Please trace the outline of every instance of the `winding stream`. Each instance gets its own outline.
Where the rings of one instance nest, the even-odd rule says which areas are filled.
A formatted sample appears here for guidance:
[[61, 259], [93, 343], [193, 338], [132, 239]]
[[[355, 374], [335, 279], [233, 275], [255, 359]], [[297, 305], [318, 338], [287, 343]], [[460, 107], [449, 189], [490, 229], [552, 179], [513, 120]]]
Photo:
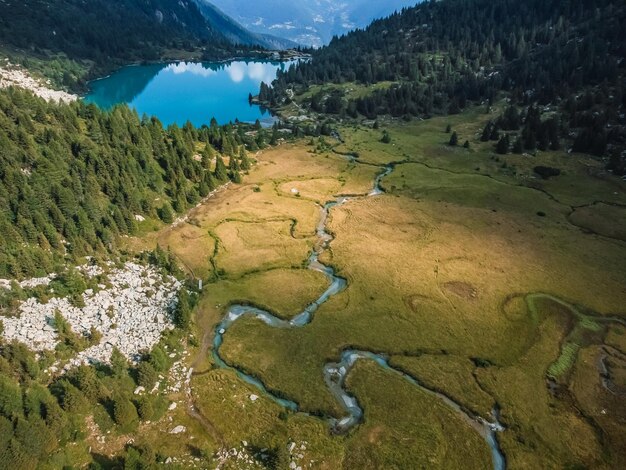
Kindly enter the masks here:
[[[290, 320], [283, 320], [266, 311], [247, 305], [232, 305], [223, 319], [216, 327], [212, 353], [216, 365], [221, 368], [232, 370], [243, 380], [257, 388], [266, 396], [285, 408], [294, 411], [300, 411], [296, 402], [277, 396], [269, 391], [260, 380], [226, 363], [219, 352], [229, 328], [241, 318], [246, 316], [253, 317], [274, 328], [292, 329], [304, 327], [312, 322], [316, 310], [331, 297], [343, 291], [347, 286], [347, 280], [336, 275], [334, 269], [321, 263], [319, 257], [333, 240], [333, 236], [328, 232], [326, 227], [330, 210], [355, 198], [351, 197], [341, 197], [336, 200], [325, 204], [321, 209], [321, 215], [316, 231], [318, 240], [308, 260], [308, 268], [322, 273], [330, 280], [330, 285], [319, 298]], [[329, 390], [345, 411], [347, 416], [340, 419], [332, 417], [327, 418], [333, 432], [338, 433], [346, 433], [362, 422], [364, 413], [356, 398], [348, 393], [345, 388], [345, 380], [358, 360], [372, 360], [386, 370], [399, 375], [422, 391], [437, 398], [457, 413], [481, 435], [491, 449], [493, 465], [496, 470], [504, 470], [506, 466], [504, 457], [497, 442], [496, 433], [504, 429], [498, 421], [498, 411], [494, 410], [494, 423], [489, 422], [480, 417], [474, 417], [464, 410], [462, 406], [443, 394], [428, 388], [409, 375], [390, 366], [386, 356], [368, 351], [344, 350], [338, 363], [327, 363], [323, 368], [324, 378]], [[385, 192], [381, 187], [381, 180], [394, 170], [395, 164], [391, 162], [377, 176], [372, 190], [366, 197], [376, 196]]]

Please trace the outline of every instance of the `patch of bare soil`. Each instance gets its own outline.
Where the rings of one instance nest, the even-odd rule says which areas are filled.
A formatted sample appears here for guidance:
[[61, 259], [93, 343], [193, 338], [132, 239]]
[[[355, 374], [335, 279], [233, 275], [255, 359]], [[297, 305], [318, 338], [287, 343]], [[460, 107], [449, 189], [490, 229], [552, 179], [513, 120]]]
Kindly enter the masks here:
[[450, 281], [443, 285], [444, 289], [458, 296], [467, 300], [473, 300], [477, 299], [478, 295], [478, 290], [472, 285], [468, 283], [460, 281]]

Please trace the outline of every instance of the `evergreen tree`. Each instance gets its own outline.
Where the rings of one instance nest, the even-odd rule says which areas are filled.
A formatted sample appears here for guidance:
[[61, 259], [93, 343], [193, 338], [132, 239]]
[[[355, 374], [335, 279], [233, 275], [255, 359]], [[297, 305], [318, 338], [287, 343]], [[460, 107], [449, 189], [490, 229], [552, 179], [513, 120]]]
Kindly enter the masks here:
[[113, 417], [116, 423], [126, 432], [133, 430], [138, 425], [139, 417], [136, 408], [129, 399], [122, 395], [117, 395], [113, 400]]
[[509, 134], [504, 134], [498, 142], [497, 146], [496, 147], [496, 152], [499, 154], [506, 154], [509, 152], [510, 144], [510, 139], [508, 135]]
[[276, 146], [278, 143], [278, 130], [277, 126], [274, 126], [272, 131], [272, 135], [269, 144], [272, 146]]
[[8, 418], [12, 418], [21, 415], [22, 411], [22, 393], [19, 385], [15, 383], [8, 377], [0, 374], [0, 413]]
[[137, 370], [137, 383], [142, 386], [148, 390], [152, 389], [152, 388], [158, 379], [158, 374], [150, 362], [143, 361], [138, 364]]
[[454, 131], [451, 136], [449, 141], [449, 145], [452, 146], [457, 146], [458, 144], [458, 136], [456, 131]]
[[241, 167], [242, 170], [247, 171], [251, 169], [251, 164], [246, 151], [243, 145], [240, 149], [240, 153]]
[[169, 224], [173, 223], [174, 219], [174, 212], [169, 202], [166, 201], [158, 210], [159, 217], [164, 223]]
[[183, 288], [179, 291], [178, 301], [177, 305], [174, 311], [173, 321], [176, 326], [182, 329], [188, 329], [191, 323], [192, 309], [192, 304], [190, 296], [187, 290]]
[[224, 182], [228, 180], [228, 174], [226, 166], [223, 159], [219, 154], [216, 159], [216, 166], [214, 174], [216, 180], [220, 182]]
[[493, 132], [493, 125], [492, 121], [488, 121], [486, 125], [485, 126], [480, 139], [483, 142], [487, 142], [490, 140], [492, 132]]
[[128, 361], [124, 355], [118, 349], [114, 347], [111, 355], [110, 364], [111, 370], [113, 377], [117, 378], [126, 377], [128, 370]]

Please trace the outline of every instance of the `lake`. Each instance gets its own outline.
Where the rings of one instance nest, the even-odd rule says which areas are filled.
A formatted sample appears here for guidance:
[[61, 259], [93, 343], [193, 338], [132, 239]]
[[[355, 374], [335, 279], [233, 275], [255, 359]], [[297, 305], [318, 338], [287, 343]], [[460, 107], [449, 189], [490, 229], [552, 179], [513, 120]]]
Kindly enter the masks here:
[[174, 123], [182, 125], [188, 120], [197, 126], [209, 123], [214, 116], [221, 125], [237, 119], [243, 122], [254, 123], [257, 119], [267, 126], [275, 121], [267, 109], [248, 103], [249, 94], [257, 95], [261, 82], [269, 83], [275, 78], [277, 70], [287, 68], [294, 62], [240, 61], [233, 61], [224, 63], [208, 63], [184, 62], [129, 66], [121, 69], [109, 76], [90, 83], [90, 91], [84, 98], [86, 102], [95, 104], [104, 109], [109, 109], [117, 104], [124, 103], [137, 110], [140, 116], [144, 114], [157, 116], [165, 126]]

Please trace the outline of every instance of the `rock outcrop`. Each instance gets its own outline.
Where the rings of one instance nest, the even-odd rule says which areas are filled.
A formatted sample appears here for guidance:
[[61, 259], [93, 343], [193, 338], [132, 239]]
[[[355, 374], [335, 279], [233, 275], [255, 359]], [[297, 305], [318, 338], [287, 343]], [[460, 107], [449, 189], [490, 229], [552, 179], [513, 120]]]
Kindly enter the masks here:
[[[114, 347], [118, 349], [133, 363], [139, 359], [141, 351], [150, 350], [159, 340], [163, 331], [174, 328], [170, 314], [177, 301], [177, 295], [182, 283], [170, 276], [164, 276], [154, 268], [129, 262], [121, 269], [113, 269], [108, 275], [108, 285], [101, 284], [98, 291], [88, 290], [83, 294], [84, 307], [73, 306], [67, 298], [53, 298], [44, 304], [31, 297], [19, 306], [19, 316], [2, 319], [4, 327], [2, 334], [7, 341], [16, 340], [36, 351], [53, 350], [59, 342], [58, 333], [53, 323], [57, 310], [77, 334], [87, 336], [95, 329], [102, 335], [98, 343], [78, 353], [65, 367], [91, 362], [108, 362]], [[85, 274], [92, 276], [98, 274], [98, 269], [90, 266], [82, 269]]]

